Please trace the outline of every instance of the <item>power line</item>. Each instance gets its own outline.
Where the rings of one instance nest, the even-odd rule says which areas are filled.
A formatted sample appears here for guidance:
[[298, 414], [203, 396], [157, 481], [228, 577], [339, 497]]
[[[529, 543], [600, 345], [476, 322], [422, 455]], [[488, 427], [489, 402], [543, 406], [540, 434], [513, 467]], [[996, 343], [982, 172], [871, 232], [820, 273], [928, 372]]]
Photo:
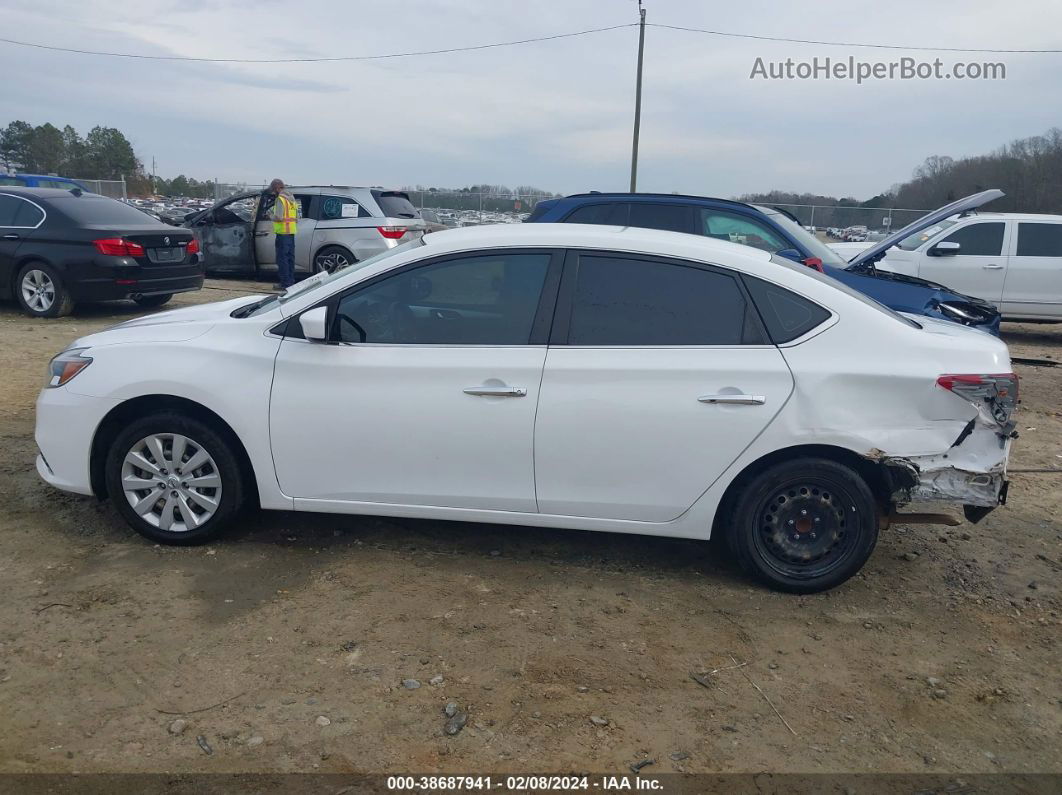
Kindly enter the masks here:
[[[639, 23], [626, 23], [611, 26], [525, 39], [460, 47], [370, 55], [334, 56], [271, 59], [215, 58], [169, 55], [151, 55], [78, 49], [0, 38], [0, 43], [50, 51], [96, 56], [146, 60], [227, 63], [265, 64], [368, 61], [476, 51], [578, 37], [638, 26]], [[939, 47], [818, 40], [748, 34], [668, 24], [647, 22], [646, 26], [678, 31], [704, 34], [718, 37], [825, 46], [917, 51], [997, 54], [1060, 54], [1062, 49], [1020, 49]]]
[[766, 41], [844, 47], [869, 48], [899, 50], [1001, 54], [1043, 54], [1062, 53], [1062, 49], [1002, 49], [980, 48], [936, 47], [848, 42], [828, 41], [746, 34], [658, 23], [647, 23], [648, 26], [680, 31], [700, 33], [721, 37], [748, 39]]
[[0, 42], [24, 47], [76, 54], [146, 60], [260, 64], [364, 61], [444, 54], [482, 50], [570, 38], [611, 31], [624, 28], [636, 27], [638, 23], [626, 23], [612, 26], [526, 39], [461, 47], [371, 55], [267, 59], [213, 58], [170, 55], [149, 55], [78, 49], [0, 38]]

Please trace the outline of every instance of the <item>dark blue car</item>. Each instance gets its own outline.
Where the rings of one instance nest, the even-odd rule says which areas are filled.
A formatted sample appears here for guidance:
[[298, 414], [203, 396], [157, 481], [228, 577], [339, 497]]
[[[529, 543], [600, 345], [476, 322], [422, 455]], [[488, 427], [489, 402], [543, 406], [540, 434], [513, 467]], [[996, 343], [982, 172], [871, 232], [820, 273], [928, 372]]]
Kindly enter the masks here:
[[874, 264], [893, 243], [932, 223], [943, 211], [950, 215], [973, 208], [983, 194], [963, 200], [919, 219], [862, 254], [849, 263], [803, 227], [788, 213], [780, 209], [715, 198], [666, 194], [592, 192], [539, 202], [525, 222], [560, 222], [642, 227], [702, 235], [760, 248], [815, 268], [897, 311], [946, 319], [999, 335], [1000, 313], [995, 306], [983, 300], [957, 293], [930, 281], [877, 269]]

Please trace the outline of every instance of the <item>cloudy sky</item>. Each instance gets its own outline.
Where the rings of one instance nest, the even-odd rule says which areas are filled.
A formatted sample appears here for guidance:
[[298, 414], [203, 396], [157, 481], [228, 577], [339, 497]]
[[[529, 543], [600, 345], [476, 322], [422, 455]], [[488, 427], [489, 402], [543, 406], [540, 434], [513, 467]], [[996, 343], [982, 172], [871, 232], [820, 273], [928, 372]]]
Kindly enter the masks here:
[[[638, 29], [627, 28], [580, 37], [472, 52], [362, 62], [262, 65], [146, 61], [49, 52], [0, 43], [0, 121], [71, 123], [83, 133], [96, 124], [121, 128], [147, 165], [156, 157], [159, 175], [260, 182], [278, 174], [290, 182], [460, 186], [473, 183], [530, 184], [556, 191], [627, 189]], [[778, 188], [866, 198], [908, 177], [926, 155], [972, 155], [1062, 124], [1056, 92], [1062, 76], [1062, 55], [940, 53], [947, 69], [955, 61], [1002, 61], [1006, 81], [769, 81], [749, 78], [755, 61], [822, 58], [886, 61], [907, 56], [930, 60], [939, 54], [767, 42], [653, 28], [647, 29], [639, 189], [729, 196]], [[0, 37], [80, 49], [203, 57], [276, 58], [377, 54], [477, 45], [623, 24], [637, 20], [636, 0], [407, 0], [401, 3], [370, 0], [173, 0], [4, 0]], [[1056, 0], [961, 0], [873, 2], [760, 0], [726, 3], [691, 0], [645, 0], [650, 22], [760, 35], [916, 46], [987, 48], [1059, 48], [1062, 7]]]

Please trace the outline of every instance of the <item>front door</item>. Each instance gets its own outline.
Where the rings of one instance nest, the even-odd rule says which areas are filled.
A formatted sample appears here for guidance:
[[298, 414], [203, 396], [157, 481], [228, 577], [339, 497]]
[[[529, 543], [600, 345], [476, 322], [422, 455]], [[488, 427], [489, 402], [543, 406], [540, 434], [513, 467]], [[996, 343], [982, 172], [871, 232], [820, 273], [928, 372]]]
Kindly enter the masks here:
[[1010, 256], [1001, 307], [1004, 315], [1019, 316], [1037, 316], [1045, 318], [1062, 318], [1062, 222], [1031, 222], [1017, 221], [1017, 239], [1014, 254]]
[[555, 323], [555, 338], [546, 359], [535, 436], [535, 470], [539, 511], [550, 514], [656, 522], [671, 521], [686, 511], [769, 424], [788, 398], [794, 381], [780, 351], [768, 342], [736, 276], [722, 269], [637, 255], [589, 252], [569, 255]]
[[545, 354], [545, 326], [552, 314], [552, 290], [543, 286], [555, 282], [560, 263], [550, 251], [504, 251], [452, 256], [392, 273], [330, 301], [332, 341], [328, 344], [285, 338], [276, 361], [270, 412], [273, 455], [280, 487], [307, 508], [354, 503], [437, 506], [524, 512], [536, 511], [532, 449], [535, 413]]
[[[1007, 262], [1004, 245], [1006, 224], [1002, 221], [975, 221], [962, 226], [928, 245], [921, 255], [918, 277], [941, 284], [951, 290], [999, 304], [1002, 298]], [[935, 246], [942, 242], [955, 242], [961, 244], [957, 254], [936, 256], [932, 253]]]
[[221, 203], [205, 213], [191, 225], [191, 230], [199, 242], [207, 274], [253, 274], [255, 269], [252, 235], [252, 223], [249, 197], [243, 196]]

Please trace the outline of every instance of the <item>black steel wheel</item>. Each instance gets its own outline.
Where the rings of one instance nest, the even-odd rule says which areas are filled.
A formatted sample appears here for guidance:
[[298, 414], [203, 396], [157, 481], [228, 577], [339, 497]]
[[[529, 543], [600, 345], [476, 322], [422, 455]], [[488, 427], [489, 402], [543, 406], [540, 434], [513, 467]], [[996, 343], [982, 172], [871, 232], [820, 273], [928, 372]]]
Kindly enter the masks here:
[[867, 484], [855, 470], [831, 460], [806, 458], [776, 464], [751, 478], [734, 503], [734, 512], [729, 521], [728, 537], [731, 549], [744, 568], [774, 588], [793, 592], [812, 593], [835, 587], [859, 571], [871, 554], [876, 543], [878, 522], [876, 502]]

